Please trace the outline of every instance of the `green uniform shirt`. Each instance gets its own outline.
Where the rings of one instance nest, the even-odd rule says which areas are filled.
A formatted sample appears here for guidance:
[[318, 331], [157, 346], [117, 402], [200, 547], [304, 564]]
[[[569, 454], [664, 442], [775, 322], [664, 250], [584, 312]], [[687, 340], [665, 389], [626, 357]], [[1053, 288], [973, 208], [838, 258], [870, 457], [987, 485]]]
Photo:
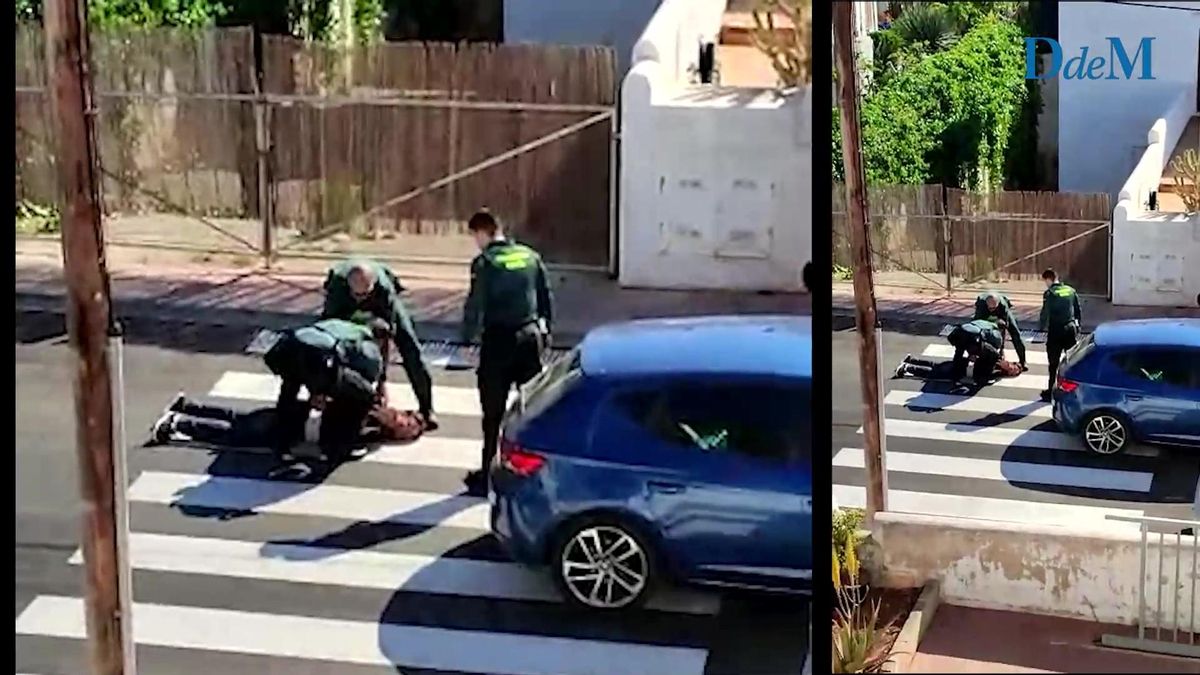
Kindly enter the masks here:
[[1053, 332], [1062, 330], [1073, 322], [1077, 324], [1081, 321], [1081, 312], [1078, 296], [1074, 288], [1060, 282], [1055, 282], [1046, 289], [1043, 298], [1043, 304], [1040, 315], [1039, 324], [1040, 330]]
[[357, 323], [336, 319], [326, 319], [295, 330], [294, 335], [300, 342], [315, 347], [336, 358], [339, 364], [348, 367], [372, 382], [377, 381], [382, 374], [383, 366], [382, 355], [368, 327]]
[[976, 319], [961, 325], [962, 330], [971, 335], [978, 335], [982, 345], [990, 345], [993, 349], [998, 351], [1003, 346], [1003, 336], [998, 327], [994, 319]]
[[[407, 363], [411, 360], [419, 360], [419, 354], [410, 353], [419, 345], [412, 322], [401, 298], [403, 288], [394, 274], [385, 266], [375, 261], [362, 259], [350, 259], [330, 268], [324, 287], [325, 299], [321, 319], [342, 319], [359, 323], [368, 323], [375, 318], [382, 319], [387, 322], [393, 334], [393, 340]], [[352, 294], [348, 280], [351, 269], [359, 265], [364, 265], [374, 269], [377, 282], [371, 294], [360, 303]]]
[[484, 327], [517, 328], [542, 319], [549, 330], [552, 319], [552, 301], [545, 267], [538, 253], [528, 246], [506, 240], [491, 242], [474, 260], [471, 266], [471, 284], [464, 312], [462, 340], [470, 343]]
[[[976, 299], [973, 319], [983, 319], [994, 317], [1004, 321], [1007, 325], [1007, 330], [1020, 363], [1026, 364], [1026, 352], [1020, 330], [1012, 310], [1012, 304], [1008, 297], [995, 291], [980, 293]], [[995, 311], [988, 310], [987, 297], [993, 293], [1000, 300]]]

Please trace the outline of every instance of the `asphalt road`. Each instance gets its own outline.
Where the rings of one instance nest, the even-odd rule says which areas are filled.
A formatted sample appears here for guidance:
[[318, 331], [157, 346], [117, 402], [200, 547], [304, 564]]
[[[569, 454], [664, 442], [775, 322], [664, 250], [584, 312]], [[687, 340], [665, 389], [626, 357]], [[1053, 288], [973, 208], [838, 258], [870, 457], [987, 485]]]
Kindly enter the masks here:
[[[1044, 345], [1028, 345], [1030, 371], [1013, 380], [1004, 380], [968, 397], [952, 395], [948, 386], [906, 378], [884, 381], [889, 509], [907, 512], [1060, 525], [1129, 529], [1137, 526], [1104, 519], [1109, 514], [1190, 518], [1200, 465], [1194, 452], [1143, 446], [1131, 447], [1119, 456], [1101, 457], [1084, 450], [1077, 440], [1060, 433], [1050, 416], [1050, 406], [1038, 400], [1039, 391], [1046, 387], [1047, 372]], [[832, 439], [834, 491], [839, 504], [860, 506], [865, 502], [861, 428], [862, 410], [856, 334], [847, 328], [833, 333], [834, 393]], [[883, 365], [887, 377], [906, 354], [926, 354], [936, 361], [947, 357], [948, 343], [928, 329], [917, 334], [889, 331], [883, 333]]]
[[[129, 443], [134, 612], [140, 673], [227, 674], [519, 672], [582, 673], [800, 673], [806, 649], [808, 606], [793, 599], [688, 591], [664, 598], [661, 607], [613, 619], [568, 610], [541, 583], [512, 566], [484, 530], [485, 505], [460, 496], [463, 458], [476, 454], [478, 423], [470, 410], [472, 374], [434, 370], [443, 428], [414, 446], [342, 466], [320, 485], [262, 482], [267, 460], [254, 452], [215, 452], [194, 448], [140, 448], [146, 428], [179, 389], [248, 407], [263, 405], [265, 368], [240, 352], [252, 336], [245, 328], [158, 325], [130, 324], [126, 355], [126, 415]], [[61, 317], [42, 314], [17, 315], [16, 373], [17, 395], [16, 672], [45, 675], [86, 673], [81, 606], [81, 568], [71, 561], [77, 549], [79, 499], [75, 465], [69, 353], [63, 341]]]

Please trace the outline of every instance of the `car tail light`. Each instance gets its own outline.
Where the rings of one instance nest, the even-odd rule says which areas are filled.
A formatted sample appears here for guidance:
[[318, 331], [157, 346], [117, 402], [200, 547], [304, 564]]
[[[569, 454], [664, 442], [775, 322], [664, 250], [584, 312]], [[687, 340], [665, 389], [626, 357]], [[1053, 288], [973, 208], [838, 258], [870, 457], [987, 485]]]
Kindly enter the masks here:
[[1059, 377], [1057, 381], [1057, 388], [1065, 393], [1070, 393], [1074, 391], [1078, 388], [1078, 383], [1061, 377]]
[[529, 476], [537, 472], [545, 463], [545, 459], [540, 455], [525, 450], [515, 443], [507, 439], [502, 439], [500, 450], [500, 463], [507, 470], [519, 476]]

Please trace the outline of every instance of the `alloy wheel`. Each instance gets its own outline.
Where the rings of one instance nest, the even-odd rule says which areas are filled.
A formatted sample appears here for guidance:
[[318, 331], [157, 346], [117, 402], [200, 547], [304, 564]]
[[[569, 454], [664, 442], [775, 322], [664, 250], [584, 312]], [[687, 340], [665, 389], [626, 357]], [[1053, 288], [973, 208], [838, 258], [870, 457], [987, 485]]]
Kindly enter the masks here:
[[1127, 439], [1127, 432], [1120, 420], [1110, 415], [1101, 414], [1094, 417], [1087, 424], [1084, 431], [1084, 439], [1089, 448], [1096, 453], [1107, 455], [1116, 453], [1124, 447]]
[[589, 607], [600, 609], [617, 609], [633, 604], [645, 590], [649, 576], [648, 556], [635, 538], [620, 528], [603, 525], [595, 525], [584, 528], [574, 535], [562, 550], [560, 575], [565, 587], [578, 601]]

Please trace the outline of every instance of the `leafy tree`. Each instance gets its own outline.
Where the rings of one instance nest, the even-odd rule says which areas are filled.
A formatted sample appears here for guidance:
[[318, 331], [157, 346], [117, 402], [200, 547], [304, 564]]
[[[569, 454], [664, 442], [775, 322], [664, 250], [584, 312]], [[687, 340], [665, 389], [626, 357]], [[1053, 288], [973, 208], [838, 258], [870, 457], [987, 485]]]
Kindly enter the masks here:
[[[1013, 23], [986, 16], [980, 24], [962, 37], [952, 48], [932, 55], [900, 71], [867, 95], [860, 110], [865, 171], [870, 184], [914, 184], [935, 183], [988, 190], [1004, 183], [1006, 153], [1028, 91], [1023, 77], [1024, 63], [1020, 28]], [[839, 116], [833, 115], [833, 172], [841, 179]]]

